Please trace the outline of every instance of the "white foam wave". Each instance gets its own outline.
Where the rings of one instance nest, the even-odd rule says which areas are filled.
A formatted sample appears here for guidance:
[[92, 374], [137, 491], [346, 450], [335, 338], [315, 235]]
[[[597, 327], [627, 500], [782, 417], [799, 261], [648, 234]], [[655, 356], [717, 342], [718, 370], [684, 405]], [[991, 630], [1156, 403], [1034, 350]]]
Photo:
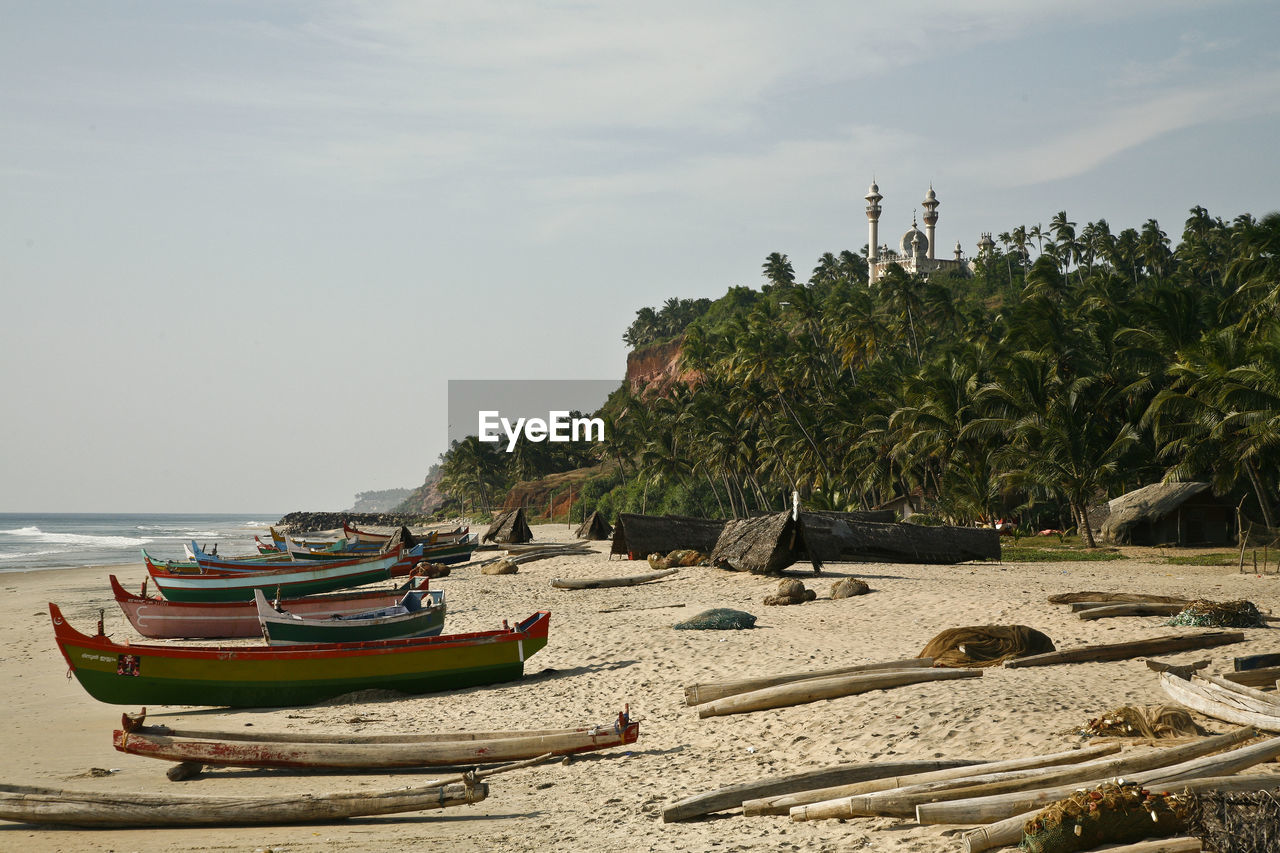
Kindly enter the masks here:
[[56, 544], [86, 547], [115, 548], [138, 547], [154, 540], [144, 537], [112, 536], [100, 536], [70, 533], [46, 533], [35, 526], [7, 532], [27, 536], [42, 544]]
[[30, 526], [32, 527], [25, 527], [0, 531], [0, 533], [15, 535], [37, 535], [41, 533], [38, 527]]
[[62, 553], [66, 553], [67, 549], [47, 549], [43, 550], [28, 551], [0, 554], [0, 561], [27, 558]]

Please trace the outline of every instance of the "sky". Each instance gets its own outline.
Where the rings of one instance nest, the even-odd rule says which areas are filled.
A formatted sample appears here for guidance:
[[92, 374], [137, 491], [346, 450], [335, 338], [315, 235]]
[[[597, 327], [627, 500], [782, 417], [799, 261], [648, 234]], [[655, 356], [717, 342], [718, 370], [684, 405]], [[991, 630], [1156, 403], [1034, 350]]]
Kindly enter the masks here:
[[874, 176], [884, 197], [880, 241], [896, 243], [931, 184], [939, 197], [938, 254], [948, 257], [957, 239], [971, 257], [980, 234], [1045, 223], [1062, 209], [1078, 224], [1105, 217], [1114, 232], [1155, 217], [1175, 241], [1193, 205], [1225, 218], [1277, 209], [1280, 184], [1280, 3], [1202, 0], [889, 2], [260, 2], [0, 2], [0, 379], [0, 512], [276, 512], [347, 509], [358, 491], [417, 486], [446, 446], [448, 380], [618, 379], [625, 375], [624, 331], [638, 309], [674, 297], [718, 297], [733, 285], [760, 286], [764, 257], [782, 251], [805, 279], [824, 251], [859, 250], [868, 241], [863, 197]]

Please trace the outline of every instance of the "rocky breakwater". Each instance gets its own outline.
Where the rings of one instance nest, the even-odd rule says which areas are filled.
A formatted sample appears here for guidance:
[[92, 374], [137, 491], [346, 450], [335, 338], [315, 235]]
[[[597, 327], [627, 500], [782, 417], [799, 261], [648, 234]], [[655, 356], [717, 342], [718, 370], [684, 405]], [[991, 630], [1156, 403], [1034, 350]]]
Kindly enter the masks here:
[[277, 522], [277, 526], [285, 528], [291, 533], [331, 530], [340, 528], [344, 522], [359, 527], [390, 527], [432, 525], [439, 525], [439, 521], [429, 516], [417, 514], [389, 513], [323, 512], [297, 511], [285, 515]]

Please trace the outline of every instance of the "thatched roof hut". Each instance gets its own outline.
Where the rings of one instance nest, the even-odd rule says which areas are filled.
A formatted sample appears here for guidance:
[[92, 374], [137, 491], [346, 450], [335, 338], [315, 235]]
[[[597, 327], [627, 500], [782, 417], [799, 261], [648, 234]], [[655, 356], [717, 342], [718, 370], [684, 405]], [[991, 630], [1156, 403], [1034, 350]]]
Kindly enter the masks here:
[[991, 528], [980, 528], [868, 522], [829, 514], [801, 513], [808, 556], [818, 561], [841, 562], [878, 562], [952, 564], [973, 560], [999, 560], [1001, 555], [999, 532]]
[[481, 541], [486, 542], [490, 541], [508, 544], [520, 544], [532, 541], [533, 536], [526, 520], [525, 511], [523, 507], [504, 511], [498, 515], [483, 536]]
[[724, 526], [725, 521], [679, 516], [654, 516], [626, 513], [620, 513], [614, 531], [610, 554], [629, 555], [637, 559], [643, 559], [653, 553], [666, 554], [673, 550], [692, 549], [708, 555], [714, 548]]
[[613, 532], [612, 528], [598, 511], [593, 511], [589, 517], [580, 525], [576, 532], [576, 537], [580, 539], [601, 541], [609, 539]]
[[[796, 562], [807, 551], [804, 544], [803, 513], [800, 521], [794, 520], [788, 511], [726, 522], [711, 555], [712, 565], [737, 571], [748, 571], [754, 574], [776, 574]], [[816, 571], [822, 565], [815, 559], [813, 565]]]
[[863, 522], [892, 523], [899, 519], [893, 509], [875, 509], [862, 511], [850, 511], [846, 512], [821, 510], [803, 510], [799, 513], [802, 519], [806, 516], [820, 516], [830, 519], [859, 521]]
[[1236, 527], [1235, 509], [1229, 503], [1213, 497], [1206, 482], [1151, 484], [1109, 501], [1109, 514], [1102, 526], [1102, 540], [1111, 544], [1152, 545], [1166, 544], [1187, 545], [1226, 545], [1235, 541]]

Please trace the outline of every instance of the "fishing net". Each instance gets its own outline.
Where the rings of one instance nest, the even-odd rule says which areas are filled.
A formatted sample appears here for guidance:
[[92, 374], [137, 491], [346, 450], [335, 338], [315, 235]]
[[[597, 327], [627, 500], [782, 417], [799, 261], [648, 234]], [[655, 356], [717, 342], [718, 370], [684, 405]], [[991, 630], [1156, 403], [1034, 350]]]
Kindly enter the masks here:
[[684, 621], [677, 623], [672, 627], [678, 630], [720, 630], [749, 629], [754, 627], [757, 617], [746, 612], [725, 608], [714, 608], [702, 612]]
[[869, 585], [865, 582], [859, 579], [851, 577], [846, 577], [836, 582], [831, 588], [830, 597], [833, 599], [841, 599], [866, 594], [870, 591]]
[[1179, 706], [1162, 705], [1123, 706], [1106, 712], [1098, 718], [1090, 721], [1085, 731], [1089, 736], [1106, 737], [1129, 737], [1155, 739], [1174, 738], [1204, 735], [1208, 733], [1194, 721], [1186, 710]]
[[708, 558], [699, 551], [691, 549], [681, 549], [672, 551], [665, 555], [658, 553], [650, 554], [647, 559], [651, 567], [657, 570], [705, 564]]
[[1188, 796], [1185, 820], [1188, 833], [1201, 839], [1206, 848], [1221, 853], [1272, 853], [1280, 848], [1280, 788], [1271, 791], [1237, 792], [1209, 791]]
[[1007, 659], [1055, 651], [1055, 647], [1051, 639], [1043, 633], [1024, 625], [990, 625], [947, 629], [933, 638], [918, 656], [934, 658], [934, 666], [957, 667], [991, 666], [1000, 664]]
[[1047, 806], [1024, 824], [1024, 836], [1019, 846], [1030, 853], [1069, 853], [1094, 849], [1102, 844], [1131, 843], [1147, 838], [1168, 837], [1185, 832], [1186, 796], [1147, 792], [1139, 784], [1106, 782], [1095, 787], [1078, 791], [1070, 797]]
[[794, 579], [785, 579], [780, 582], [776, 594], [764, 597], [763, 604], [768, 605], [785, 605], [798, 604], [814, 600], [818, 597], [814, 590], [807, 589], [801, 581]]
[[1197, 627], [1266, 627], [1266, 621], [1256, 606], [1252, 602], [1245, 600], [1218, 602], [1203, 599], [1193, 601], [1165, 624], [1169, 625]]

